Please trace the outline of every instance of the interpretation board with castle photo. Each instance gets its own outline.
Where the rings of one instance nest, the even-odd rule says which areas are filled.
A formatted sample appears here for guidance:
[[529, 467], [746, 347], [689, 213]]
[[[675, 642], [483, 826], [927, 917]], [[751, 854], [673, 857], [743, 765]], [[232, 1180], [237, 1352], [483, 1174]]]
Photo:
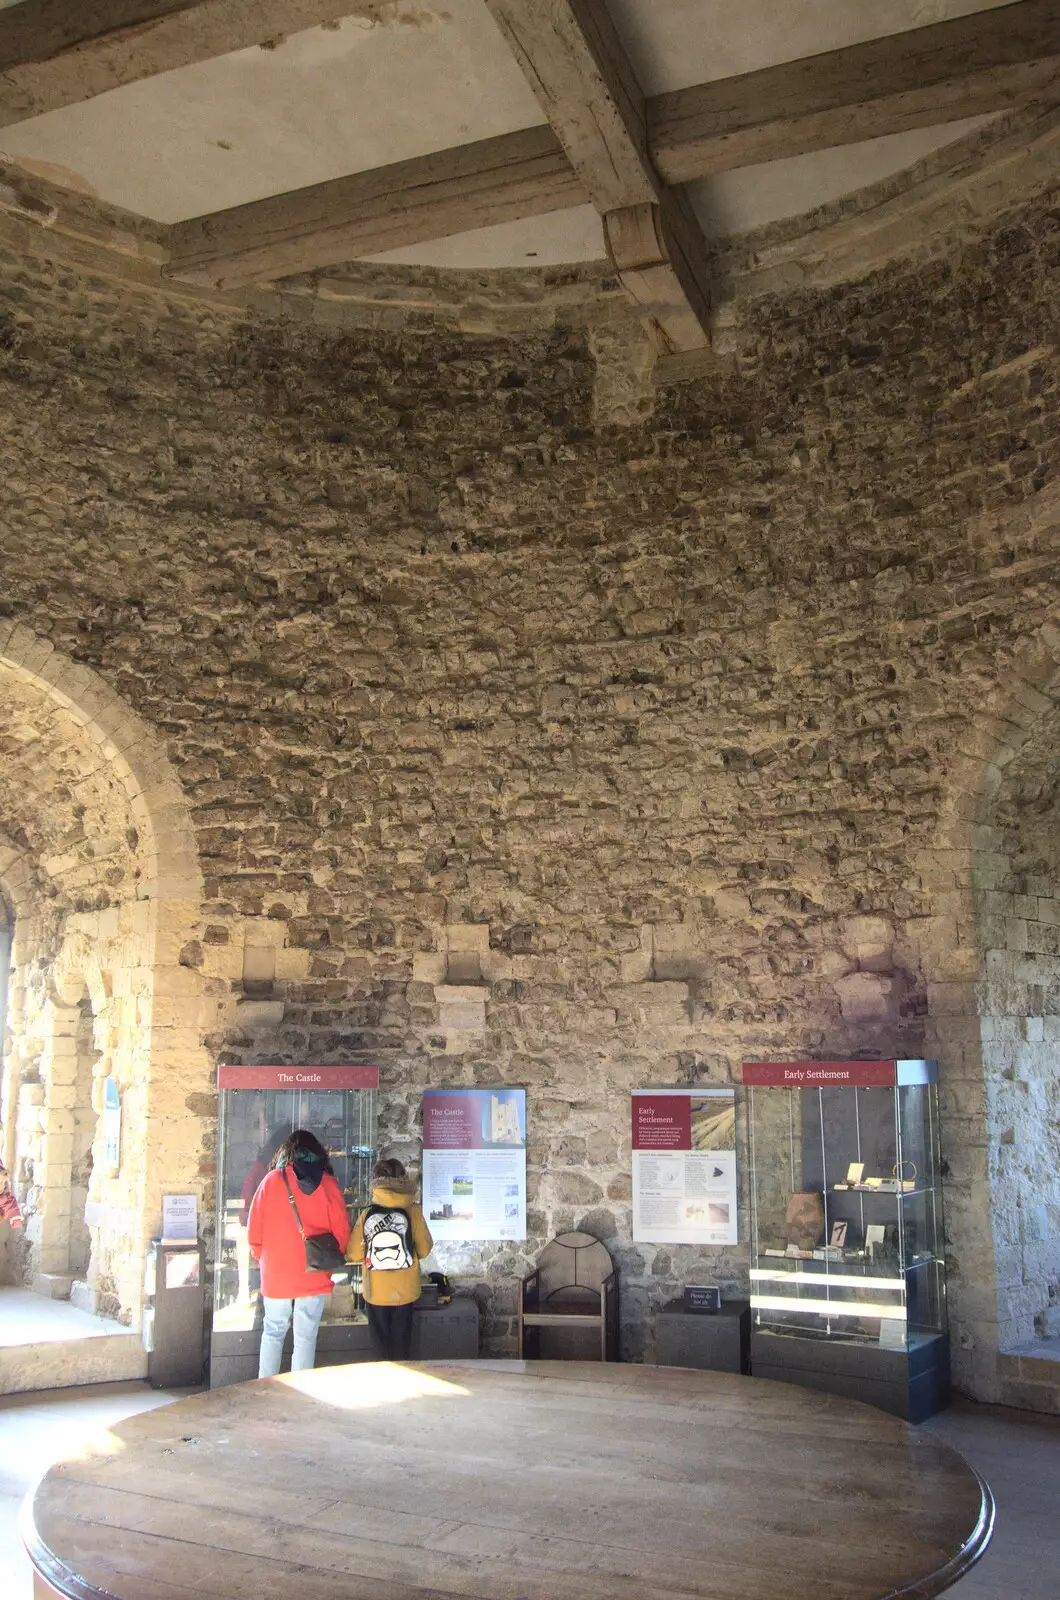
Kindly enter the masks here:
[[423, 1209], [436, 1242], [458, 1241], [520, 1240], [526, 1238], [526, 1090], [500, 1088], [487, 1090], [431, 1090], [424, 1092]]

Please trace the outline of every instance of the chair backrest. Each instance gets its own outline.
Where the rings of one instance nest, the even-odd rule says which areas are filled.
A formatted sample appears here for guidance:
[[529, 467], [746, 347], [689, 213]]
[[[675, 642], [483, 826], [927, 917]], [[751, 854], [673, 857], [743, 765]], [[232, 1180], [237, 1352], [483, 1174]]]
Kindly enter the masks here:
[[613, 1263], [606, 1246], [598, 1239], [584, 1232], [572, 1231], [558, 1236], [545, 1246], [537, 1260], [541, 1299], [545, 1299], [563, 1289], [581, 1288], [598, 1296], [605, 1280], [613, 1272]]

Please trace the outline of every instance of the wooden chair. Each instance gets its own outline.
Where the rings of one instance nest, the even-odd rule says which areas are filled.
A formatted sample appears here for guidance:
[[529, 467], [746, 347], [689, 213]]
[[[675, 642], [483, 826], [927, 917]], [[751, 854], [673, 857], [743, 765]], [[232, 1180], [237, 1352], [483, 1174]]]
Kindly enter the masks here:
[[540, 1333], [542, 1329], [597, 1329], [601, 1361], [618, 1361], [618, 1282], [607, 1246], [591, 1235], [575, 1231], [556, 1236], [541, 1252], [536, 1269], [522, 1281], [519, 1312], [519, 1350], [521, 1358], [540, 1358]]

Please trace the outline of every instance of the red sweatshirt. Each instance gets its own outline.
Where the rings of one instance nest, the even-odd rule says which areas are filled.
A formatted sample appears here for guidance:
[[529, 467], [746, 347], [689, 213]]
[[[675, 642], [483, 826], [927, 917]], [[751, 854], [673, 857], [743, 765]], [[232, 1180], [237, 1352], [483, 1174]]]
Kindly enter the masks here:
[[8, 1189], [0, 1194], [0, 1220], [6, 1220], [13, 1226], [17, 1227], [23, 1225], [23, 1217], [17, 1201], [13, 1193]]
[[[255, 1193], [248, 1216], [247, 1233], [250, 1251], [261, 1266], [261, 1292], [266, 1298], [290, 1299], [332, 1292], [333, 1284], [328, 1272], [308, 1272], [305, 1267], [305, 1247], [289, 1202], [282, 1169], [270, 1171]], [[316, 1190], [308, 1195], [302, 1192], [292, 1170], [287, 1174], [305, 1234], [331, 1232], [344, 1252], [352, 1226], [336, 1179], [326, 1172]]]

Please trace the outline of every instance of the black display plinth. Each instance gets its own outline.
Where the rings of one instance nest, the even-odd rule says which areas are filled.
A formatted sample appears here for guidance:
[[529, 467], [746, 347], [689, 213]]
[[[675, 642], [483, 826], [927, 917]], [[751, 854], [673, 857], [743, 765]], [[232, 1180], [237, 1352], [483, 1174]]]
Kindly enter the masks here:
[[[479, 1352], [479, 1312], [476, 1300], [461, 1296], [442, 1306], [415, 1308], [410, 1360], [476, 1359]], [[260, 1329], [244, 1331], [215, 1331], [211, 1339], [210, 1388], [251, 1380], [257, 1376]], [[321, 1367], [373, 1360], [366, 1323], [323, 1323], [318, 1334], [316, 1365]], [[291, 1341], [290, 1332], [285, 1347], [282, 1371], [289, 1368]]]
[[712, 1313], [689, 1312], [681, 1299], [674, 1299], [662, 1306], [657, 1313], [655, 1326], [656, 1364], [707, 1370], [747, 1373], [749, 1362], [750, 1311], [749, 1300], [724, 1300], [719, 1311]]
[[203, 1355], [205, 1276], [205, 1247], [200, 1240], [165, 1245], [157, 1240], [152, 1243], [146, 1274], [146, 1285], [149, 1291], [144, 1313], [147, 1356], [147, 1381], [154, 1388], [196, 1387], [203, 1382]]
[[908, 1350], [891, 1350], [870, 1344], [753, 1330], [751, 1337], [751, 1369], [754, 1376], [792, 1383], [862, 1401], [916, 1424], [944, 1408], [950, 1399], [949, 1347], [944, 1335], [914, 1340]]

